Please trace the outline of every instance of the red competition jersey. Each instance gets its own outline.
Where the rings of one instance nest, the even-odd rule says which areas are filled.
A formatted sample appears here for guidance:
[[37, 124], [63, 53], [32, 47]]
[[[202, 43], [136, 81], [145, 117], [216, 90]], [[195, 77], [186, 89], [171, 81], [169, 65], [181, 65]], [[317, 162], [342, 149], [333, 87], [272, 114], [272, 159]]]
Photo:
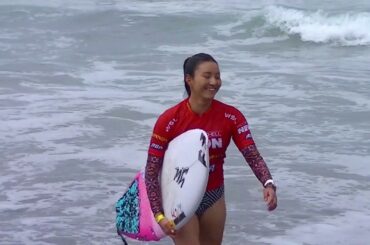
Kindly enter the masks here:
[[246, 119], [240, 111], [233, 107], [213, 99], [210, 109], [201, 115], [194, 113], [191, 109], [188, 99], [186, 99], [181, 102], [160, 115], [155, 125], [151, 139], [148, 153], [160, 157], [164, 157], [165, 151], [169, 142], [177, 136], [188, 130], [198, 128], [207, 132], [210, 142], [209, 148], [210, 164], [210, 173], [207, 188], [208, 191], [222, 186], [224, 182], [223, 169], [224, 158], [226, 157], [226, 151], [232, 137], [239, 151], [254, 143]]

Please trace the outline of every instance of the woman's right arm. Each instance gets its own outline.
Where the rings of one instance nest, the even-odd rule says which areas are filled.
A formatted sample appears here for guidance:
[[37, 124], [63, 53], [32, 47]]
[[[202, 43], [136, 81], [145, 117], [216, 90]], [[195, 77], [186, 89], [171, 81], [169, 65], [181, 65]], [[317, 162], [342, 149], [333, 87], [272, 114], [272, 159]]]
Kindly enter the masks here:
[[149, 153], [147, 162], [145, 170], [145, 180], [147, 191], [148, 196], [151, 208], [156, 220], [159, 224], [164, 232], [166, 234], [173, 237], [176, 233], [174, 229], [175, 228], [173, 222], [169, 222], [169, 221], [164, 215], [161, 197], [161, 192], [159, 180], [159, 175], [163, 162], [163, 157], [158, 157], [153, 155]]
[[173, 236], [175, 233], [173, 222], [170, 222], [164, 215], [162, 203], [161, 192], [159, 177], [163, 162], [165, 150], [166, 150], [171, 137], [169, 130], [166, 130], [166, 128], [169, 123], [167, 116], [162, 114], [158, 119], [154, 127], [153, 132], [150, 143], [148, 153], [148, 157], [145, 169], [145, 180], [147, 193], [151, 208], [151, 209], [156, 220], [159, 224], [164, 232], [168, 235]]
[[158, 157], [153, 155], [149, 153], [146, 165], [145, 172], [145, 181], [149, 200], [153, 214], [156, 215], [163, 212], [160, 187], [159, 178], [160, 171], [163, 163], [163, 157]]

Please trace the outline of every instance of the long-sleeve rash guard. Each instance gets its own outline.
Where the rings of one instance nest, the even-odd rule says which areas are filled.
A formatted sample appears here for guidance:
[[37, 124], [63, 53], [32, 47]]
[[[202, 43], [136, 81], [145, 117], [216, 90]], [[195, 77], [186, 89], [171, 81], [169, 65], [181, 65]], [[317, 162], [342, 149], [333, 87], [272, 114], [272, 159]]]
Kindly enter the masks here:
[[163, 158], [169, 142], [177, 136], [189, 130], [198, 128], [206, 131], [210, 142], [209, 146], [210, 170], [207, 187], [207, 191], [220, 187], [224, 184], [223, 165], [227, 148], [232, 138], [234, 142], [245, 158], [255, 174], [263, 185], [268, 179], [272, 179], [271, 175], [263, 159], [256, 148], [246, 119], [240, 111], [233, 107], [214, 99], [209, 109], [201, 115], [199, 115], [192, 111], [188, 99], [183, 100], [183, 101], [167, 110], [160, 116], [155, 124], [149, 147], [148, 156], [148, 161], [146, 167], [146, 182], [149, 200], [154, 214], [162, 211], [158, 175], [163, 162]]

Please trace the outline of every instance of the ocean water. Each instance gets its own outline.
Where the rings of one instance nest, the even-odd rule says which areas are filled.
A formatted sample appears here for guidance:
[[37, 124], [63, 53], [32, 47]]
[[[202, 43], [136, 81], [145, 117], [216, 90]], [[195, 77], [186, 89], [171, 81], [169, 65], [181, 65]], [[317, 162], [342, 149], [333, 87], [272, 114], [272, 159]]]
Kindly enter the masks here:
[[[234, 146], [229, 147], [225, 168], [227, 208], [228, 213], [223, 244], [329, 245], [334, 244], [367, 245], [370, 238], [370, 26], [370, 1], [275, 1], [219, 0], [199, 1], [57, 0], [49, 1], [1, 0], [0, 5], [0, 244], [122, 244], [115, 232], [115, 202], [125, 190], [137, 170], [143, 167], [153, 124], [160, 113], [184, 98], [181, 64], [185, 58], [198, 52], [209, 52], [220, 62], [223, 84], [217, 98], [240, 109], [248, 118], [254, 138], [278, 185], [279, 208], [273, 212], [268, 212], [262, 199], [261, 186]], [[169, 238], [153, 244], [171, 244]], [[148, 244], [134, 241], [130, 244]]]

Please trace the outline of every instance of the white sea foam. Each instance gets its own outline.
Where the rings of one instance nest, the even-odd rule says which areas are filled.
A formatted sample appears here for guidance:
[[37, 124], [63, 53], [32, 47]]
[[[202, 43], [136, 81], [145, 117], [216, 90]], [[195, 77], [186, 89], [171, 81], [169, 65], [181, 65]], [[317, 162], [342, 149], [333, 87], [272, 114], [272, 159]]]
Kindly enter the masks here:
[[277, 245], [284, 244], [300, 245], [307, 244], [317, 245], [326, 244], [364, 244], [363, 236], [367, 234], [370, 228], [368, 220], [370, 219], [370, 215], [361, 212], [349, 211], [342, 215], [331, 218], [327, 218], [320, 223], [297, 224], [297, 226], [291, 230], [287, 231], [285, 235], [272, 237], [273, 238], [261, 238], [255, 241]]
[[354, 13], [332, 14], [322, 11], [312, 12], [287, 8], [278, 6], [272, 6], [265, 9], [265, 13], [264, 15], [268, 23], [279, 28], [283, 31], [290, 35], [299, 35], [302, 40], [320, 43], [331, 43], [348, 46], [363, 45], [370, 45], [370, 13], [365, 12], [361, 13]]
[[116, 65], [117, 67], [117, 63], [113, 62], [109, 63], [103, 62], [94, 62], [90, 71], [86, 71], [82, 73], [77, 75], [77, 77], [81, 78], [87, 83], [100, 84], [104, 84], [108, 83], [112, 81], [124, 79], [126, 75], [126, 73], [124, 70], [115, 68]]

